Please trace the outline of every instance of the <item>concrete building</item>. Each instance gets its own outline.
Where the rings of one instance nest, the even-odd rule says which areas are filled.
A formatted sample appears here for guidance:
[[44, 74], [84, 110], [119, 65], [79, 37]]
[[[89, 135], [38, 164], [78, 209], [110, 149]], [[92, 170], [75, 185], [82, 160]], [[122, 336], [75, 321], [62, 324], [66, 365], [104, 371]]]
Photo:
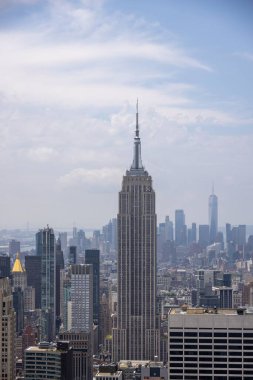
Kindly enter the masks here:
[[93, 361], [92, 338], [92, 334], [89, 332], [75, 332], [67, 331], [59, 334], [59, 340], [69, 341], [71, 347], [73, 351], [72, 362], [72, 376], [71, 380], [91, 380], [93, 371]]
[[156, 357], [154, 361], [120, 361], [118, 364], [118, 368], [121, 372], [124, 380], [162, 380], [168, 380], [168, 368], [161, 362], [159, 362]]
[[220, 304], [220, 308], [228, 309], [232, 309], [233, 307], [233, 289], [228, 287], [223, 286], [225, 287], [220, 287], [219, 290]]
[[134, 378], [136, 380], [167, 380], [168, 378], [168, 367], [164, 366], [162, 362], [155, 361], [151, 361], [148, 365], [140, 367], [135, 371]]
[[136, 127], [134, 143], [134, 156], [132, 165], [123, 178], [122, 189], [119, 194], [118, 233], [118, 301], [117, 314], [114, 318], [113, 333], [113, 361], [137, 359], [136, 360], [152, 359], [155, 355], [159, 355], [160, 346], [159, 339], [160, 334], [159, 327], [159, 319], [156, 308], [156, 228], [155, 193], [152, 186], [152, 178], [143, 167], [141, 157], [141, 144], [139, 135], [138, 108], [136, 114]]
[[55, 380], [72, 380], [72, 356], [73, 352], [68, 342], [64, 342], [58, 341], [57, 344], [51, 344], [47, 342], [42, 342], [37, 346], [31, 346], [25, 350], [25, 363], [24, 368], [25, 376], [25, 380], [44, 380], [48, 379]]
[[184, 380], [188, 379], [197, 380], [202, 380], [253, 379], [253, 367], [252, 363], [253, 359], [253, 314], [246, 310], [242, 309], [227, 309], [183, 308], [181, 309], [173, 309], [168, 316], [168, 363], [169, 379], [173, 380], [176, 379]]
[[99, 369], [95, 377], [96, 380], [108, 380], [112, 379], [123, 380], [122, 373], [123, 372], [118, 370], [118, 366], [115, 364], [104, 364], [106, 365], [101, 365], [100, 364]]
[[93, 270], [92, 265], [86, 264], [77, 264], [71, 266], [71, 290], [70, 288], [71, 296], [71, 325], [70, 330], [77, 332], [82, 331], [91, 332], [93, 324]]
[[31, 310], [35, 310], [35, 289], [33, 287], [29, 286], [24, 289], [24, 311], [25, 313]]
[[0, 380], [15, 380], [15, 331], [16, 319], [15, 312], [13, 306], [13, 299], [11, 286], [8, 278], [0, 278], [0, 338]]
[[28, 347], [37, 345], [36, 344], [36, 337], [35, 328], [28, 324], [24, 329], [23, 333], [22, 334], [22, 356], [24, 356], [25, 351]]

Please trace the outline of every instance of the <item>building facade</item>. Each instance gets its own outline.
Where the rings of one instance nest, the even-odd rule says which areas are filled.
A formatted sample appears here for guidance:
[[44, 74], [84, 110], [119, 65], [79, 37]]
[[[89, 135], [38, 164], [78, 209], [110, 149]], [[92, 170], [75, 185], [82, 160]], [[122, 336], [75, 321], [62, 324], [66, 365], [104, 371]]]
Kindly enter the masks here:
[[0, 338], [0, 376], [1, 380], [15, 380], [15, 335], [16, 317], [15, 312], [13, 306], [13, 298], [10, 283], [8, 278], [0, 278]]
[[152, 184], [152, 178], [144, 168], [141, 159], [141, 144], [139, 135], [138, 110], [136, 116], [136, 129], [134, 143], [134, 157], [132, 165], [123, 178], [122, 189], [119, 194], [118, 233], [118, 301], [117, 314], [114, 318], [113, 333], [113, 361], [139, 359], [139, 360], [152, 359], [155, 355], [159, 355], [159, 320], [156, 309], [156, 227], [155, 194]]
[[56, 299], [56, 264], [55, 241], [55, 237], [54, 232], [52, 228], [46, 227], [48, 228], [41, 229], [36, 235], [36, 253], [41, 259], [41, 328], [41, 339], [48, 341], [53, 341], [55, 337], [56, 306], [55, 297]]
[[168, 315], [168, 363], [169, 379], [192, 380], [223, 380], [232, 379], [237, 380], [253, 378], [253, 314], [247, 313], [244, 309], [233, 310], [217, 309], [194, 308], [185, 310], [175, 309]]
[[57, 344], [51, 344], [47, 342], [41, 342], [38, 346], [34, 346], [28, 347], [25, 351], [25, 363], [24, 367], [25, 373], [25, 380], [44, 380], [48, 379], [55, 380], [72, 380], [72, 359], [73, 353], [72, 349], [69, 345], [69, 342], [64, 342], [58, 341]]
[[91, 332], [93, 324], [93, 276], [92, 265], [84, 264], [77, 264], [71, 266], [71, 287], [70, 291], [71, 295], [71, 331], [75, 331], [77, 332], [82, 331]]
[[92, 334], [89, 332], [77, 332], [67, 331], [59, 334], [60, 340], [69, 341], [71, 347], [73, 351], [72, 360], [72, 375], [71, 380], [91, 380], [93, 371], [93, 361], [92, 338]]

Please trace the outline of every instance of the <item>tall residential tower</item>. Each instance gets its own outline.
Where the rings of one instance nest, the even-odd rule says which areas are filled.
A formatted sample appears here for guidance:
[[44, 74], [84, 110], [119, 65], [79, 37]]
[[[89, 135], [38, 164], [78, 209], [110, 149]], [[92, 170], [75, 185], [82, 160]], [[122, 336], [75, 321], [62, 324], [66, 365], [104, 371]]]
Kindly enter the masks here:
[[55, 242], [55, 237], [54, 232], [52, 228], [46, 227], [48, 228], [41, 229], [36, 235], [36, 253], [41, 259], [41, 332], [41, 339], [48, 341], [53, 341], [55, 337], [55, 322], [56, 314], [55, 310], [56, 302], [55, 304], [56, 288], [56, 265]]
[[113, 360], [152, 360], [155, 355], [159, 355], [159, 319], [156, 310], [156, 228], [155, 195], [152, 185], [152, 178], [143, 167], [141, 157], [141, 144], [139, 135], [138, 112], [137, 107], [136, 118], [136, 128], [134, 142], [134, 156], [132, 165], [123, 178], [122, 189], [119, 194], [119, 211], [117, 220], [118, 234], [118, 302], [117, 315], [114, 319], [113, 332]]
[[209, 197], [209, 204], [208, 202], [209, 210], [209, 228], [210, 234], [209, 239], [209, 243], [211, 243], [215, 242], [217, 236], [218, 228], [218, 199], [216, 195], [214, 193], [214, 188], [212, 189], [212, 193]]

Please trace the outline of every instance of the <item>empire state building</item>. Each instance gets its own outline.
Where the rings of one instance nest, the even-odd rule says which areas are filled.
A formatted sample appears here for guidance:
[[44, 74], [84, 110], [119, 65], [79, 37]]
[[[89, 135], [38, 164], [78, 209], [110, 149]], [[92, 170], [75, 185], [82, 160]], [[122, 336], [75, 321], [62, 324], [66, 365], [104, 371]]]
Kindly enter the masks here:
[[141, 157], [141, 143], [139, 135], [138, 108], [137, 104], [133, 162], [130, 168], [123, 177], [122, 188], [119, 194], [119, 211], [117, 219], [118, 227], [118, 303], [117, 314], [113, 321], [113, 360], [153, 360], [155, 355], [159, 356], [159, 318], [156, 309], [156, 227], [155, 194], [152, 184], [152, 178], [143, 167]]

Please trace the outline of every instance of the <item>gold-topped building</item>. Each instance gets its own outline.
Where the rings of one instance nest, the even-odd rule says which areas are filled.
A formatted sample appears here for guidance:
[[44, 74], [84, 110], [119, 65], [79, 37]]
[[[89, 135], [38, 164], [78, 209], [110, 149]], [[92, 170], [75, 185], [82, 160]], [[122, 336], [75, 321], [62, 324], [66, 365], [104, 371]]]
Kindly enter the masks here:
[[27, 278], [25, 269], [20, 259], [20, 255], [21, 254], [17, 253], [15, 261], [12, 269], [13, 283], [13, 287], [15, 288], [20, 287], [24, 292], [24, 290], [27, 286]]

